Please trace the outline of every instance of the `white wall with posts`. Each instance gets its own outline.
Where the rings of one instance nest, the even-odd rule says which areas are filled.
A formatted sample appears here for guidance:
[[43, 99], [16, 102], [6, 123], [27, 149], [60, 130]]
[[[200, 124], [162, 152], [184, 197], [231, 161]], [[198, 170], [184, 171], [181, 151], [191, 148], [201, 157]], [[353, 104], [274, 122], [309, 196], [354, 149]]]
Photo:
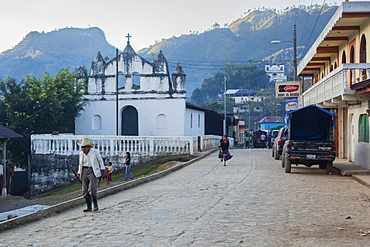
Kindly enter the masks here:
[[[123, 155], [127, 152], [129, 152], [134, 156], [154, 156], [164, 154], [196, 154], [198, 151], [198, 138], [189, 136], [169, 137], [159, 136], [161, 137], [150, 136], [146, 137], [136, 136], [128, 136], [88, 135], [60, 135], [38, 134], [31, 136], [31, 151], [35, 154], [46, 154], [69, 155], [79, 154], [80, 150], [80, 146], [76, 143], [81, 142], [82, 138], [87, 137], [95, 144], [95, 148], [99, 150], [102, 155]], [[219, 147], [220, 136], [208, 135], [200, 137], [200, 150], [205, 150]]]

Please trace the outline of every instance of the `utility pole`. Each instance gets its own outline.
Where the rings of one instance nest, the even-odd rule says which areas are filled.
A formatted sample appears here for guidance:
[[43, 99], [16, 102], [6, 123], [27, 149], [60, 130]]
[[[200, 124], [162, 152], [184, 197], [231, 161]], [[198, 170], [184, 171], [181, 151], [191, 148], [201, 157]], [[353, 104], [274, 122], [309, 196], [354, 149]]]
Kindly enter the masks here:
[[226, 120], [226, 75], [224, 78], [224, 115], [223, 128], [224, 126], [223, 131], [223, 135], [226, 135], [227, 134], [226, 131], [227, 133], [226, 129], [227, 131]]
[[3, 185], [1, 197], [2, 196], [3, 198], [7, 197], [8, 192], [7, 189], [7, 172], [6, 149], [6, 142], [7, 138], [2, 138], [3, 152]]
[[118, 121], [119, 123], [118, 118], [118, 80], [119, 82], [118, 77], [118, 48], [116, 48], [116, 136], [118, 136]]
[[296, 81], [297, 79], [297, 51], [296, 34], [296, 26], [294, 23], [293, 34], [293, 41], [287, 41], [275, 40], [271, 41], [271, 44], [280, 44], [282, 42], [289, 42], [293, 43], [293, 69], [294, 67], [293, 76], [293, 81]]
[[294, 23], [293, 35], [293, 39], [294, 55], [294, 60], [293, 64], [294, 66], [294, 70], [293, 81], [296, 81], [297, 79], [297, 52], [296, 35], [296, 26]]

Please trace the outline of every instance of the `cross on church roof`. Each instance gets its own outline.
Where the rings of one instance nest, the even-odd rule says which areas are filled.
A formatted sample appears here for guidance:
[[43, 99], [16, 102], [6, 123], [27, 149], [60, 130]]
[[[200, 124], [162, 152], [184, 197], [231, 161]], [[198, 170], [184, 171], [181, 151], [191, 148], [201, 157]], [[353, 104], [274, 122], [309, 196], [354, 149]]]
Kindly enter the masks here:
[[129, 32], [126, 37], [127, 39], [127, 44], [130, 44], [130, 38], [133, 36], [130, 36]]

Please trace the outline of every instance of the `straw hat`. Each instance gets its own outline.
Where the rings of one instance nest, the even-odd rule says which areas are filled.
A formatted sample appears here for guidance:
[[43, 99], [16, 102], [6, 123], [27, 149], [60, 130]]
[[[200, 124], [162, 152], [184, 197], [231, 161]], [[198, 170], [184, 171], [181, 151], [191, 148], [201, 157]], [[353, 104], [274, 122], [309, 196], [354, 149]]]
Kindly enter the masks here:
[[80, 142], [76, 143], [81, 146], [88, 146], [93, 147], [94, 146], [93, 142], [92, 144], [89, 138], [83, 138], [81, 144]]

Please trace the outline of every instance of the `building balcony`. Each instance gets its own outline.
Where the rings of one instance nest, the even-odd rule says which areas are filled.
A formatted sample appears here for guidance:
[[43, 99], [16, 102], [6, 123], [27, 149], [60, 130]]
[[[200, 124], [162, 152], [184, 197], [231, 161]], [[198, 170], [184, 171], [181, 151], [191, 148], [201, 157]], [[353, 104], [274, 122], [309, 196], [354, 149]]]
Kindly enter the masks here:
[[356, 84], [367, 80], [370, 76], [370, 63], [353, 63], [349, 64], [343, 64], [334, 70], [303, 93], [303, 102], [306, 107], [306, 105], [315, 104], [324, 107], [331, 107], [333, 108], [342, 107], [365, 100], [370, 100], [370, 94], [361, 94], [356, 91], [351, 89]]

